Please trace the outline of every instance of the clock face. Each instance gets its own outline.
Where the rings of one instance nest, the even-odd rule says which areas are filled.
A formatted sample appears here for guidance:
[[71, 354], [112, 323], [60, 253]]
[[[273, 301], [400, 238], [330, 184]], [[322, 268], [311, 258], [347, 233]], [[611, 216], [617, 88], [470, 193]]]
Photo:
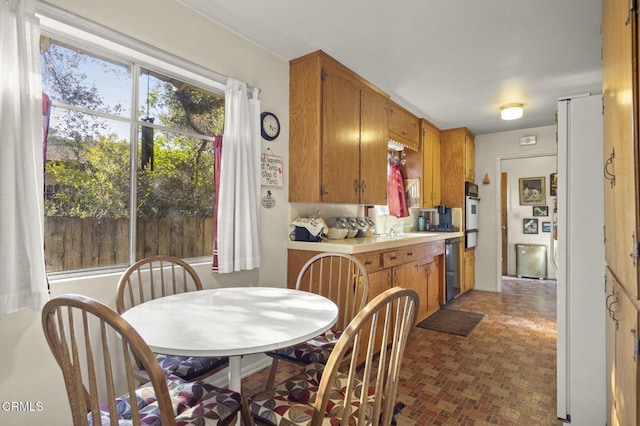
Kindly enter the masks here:
[[269, 140], [273, 140], [279, 135], [280, 131], [280, 124], [278, 118], [274, 114], [267, 112], [263, 112], [261, 115], [262, 127], [261, 131], [263, 139]]

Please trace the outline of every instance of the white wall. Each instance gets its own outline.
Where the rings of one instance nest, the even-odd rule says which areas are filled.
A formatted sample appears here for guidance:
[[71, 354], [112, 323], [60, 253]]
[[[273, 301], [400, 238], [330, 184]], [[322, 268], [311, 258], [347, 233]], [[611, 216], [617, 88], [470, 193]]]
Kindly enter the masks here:
[[[543, 245], [547, 247], [547, 277], [556, 279], [556, 270], [551, 258], [551, 233], [542, 231], [542, 222], [552, 222], [553, 200], [550, 195], [550, 174], [557, 171], [557, 155], [540, 157], [508, 159], [502, 160], [502, 172], [507, 173], [508, 180], [507, 185], [508, 190], [507, 201], [508, 208], [507, 237], [508, 242], [507, 253], [508, 275], [516, 275], [515, 244], [530, 244]], [[520, 205], [519, 188], [519, 178], [545, 177], [545, 197], [549, 215], [544, 217], [533, 217], [533, 207]], [[538, 234], [523, 234], [523, 220], [538, 219]]]
[[[476, 289], [488, 291], [500, 291], [501, 267], [500, 180], [503, 160], [554, 155], [557, 153], [556, 132], [556, 126], [546, 126], [537, 128], [483, 135], [479, 135], [475, 137], [476, 150], [475, 165], [476, 174], [475, 179], [479, 184], [480, 207], [478, 243], [476, 249]], [[520, 137], [535, 135], [538, 142], [534, 145], [520, 146]], [[485, 174], [489, 175], [491, 184], [486, 185], [481, 183]], [[546, 171], [541, 170], [539, 174], [534, 174], [530, 176], [545, 176]]]
[[[288, 62], [220, 26], [187, 8], [175, 0], [113, 0], [101, 2], [78, 0], [51, 0], [49, 3], [217, 72], [246, 82], [261, 89], [262, 110], [272, 111], [279, 116], [283, 128], [277, 140], [267, 143], [273, 154], [283, 157], [285, 169], [285, 189], [270, 189], [277, 205], [271, 209], [262, 209], [261, 239], [262, 243], [262, 267], [258, 270], [222, 275], [211, 274], [209, 263], [195, 266], [206, 287], [227, 286], [286, 286], [286, 247], [288, 228], [287, 180], [288, 158]], [[61, 375], [42, 334], [39, 312], [23, 311], [0, 318], [0, 366], [0, 404], [6, 401], [43, 402], [43, 410], [30, 412], [7, 412], [0, 406], [0, 425], [71, 425], [67, 399]], [[64, 293], [81, 293], [97, 299], [114, 307], [115, 289], [119, 274], [80, 279], [52, 281], [52, 297]], [[245, 370], [262, 359], [255, 356], [242, 360]], [[263, 141], [263, 150], [268, 146]]]

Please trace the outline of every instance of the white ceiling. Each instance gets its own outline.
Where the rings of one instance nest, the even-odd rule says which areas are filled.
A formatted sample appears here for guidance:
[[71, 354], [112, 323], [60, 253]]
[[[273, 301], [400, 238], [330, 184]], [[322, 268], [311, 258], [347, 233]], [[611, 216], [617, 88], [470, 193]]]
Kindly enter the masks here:
[[[559, 97], [584, 93], [602, 93], [600, 24], [601, 16], [601, 0], [385, 0], [328, 0], [311, 2], [299, 0], [178, 0], [288, 61], [320, 48], [389, 94], [391, 98], [420, 117], [424, 117], [441, 129], [465, 126], [477, 135], [551, 125], [555, 123], [556, 102]], [[525, 104], [524, 118], [513, 121], [502, 121], [499, 117], [500, 105], [516, 102]]]

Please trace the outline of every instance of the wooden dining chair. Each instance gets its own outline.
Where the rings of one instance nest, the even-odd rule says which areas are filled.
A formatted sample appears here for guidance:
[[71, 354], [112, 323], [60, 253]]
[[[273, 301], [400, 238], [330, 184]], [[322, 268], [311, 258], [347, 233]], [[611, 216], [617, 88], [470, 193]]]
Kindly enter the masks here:
[[[116, 301], [117, 312], [121, 314], [132, 307], [157, 298], [179, 293], [203, 290], [203, 285], [196, 271], [185, 261], [175, 257], [163, 255], [159, 255], [140, 260], [129, 267], [120, 278], [117, 288]], [[187, 380], [201, 380], [228, 366], [228, 357], [191, 357], [161, 354], [156, 354], [156, 359], [164, 371]], [[148, 377], [139, 364], [136, 375], [141, 383], [148, 381]]]
[[[332, 351], [326, 365], [315, 363], [309, 364], [302, 373], [290, 378], [272, 389], [264, 391], [250, 398], [249, 409], [257, 424], [276, 425], [305, 425], [316, 426], [333, 424], [346, 425], [378, 425], [389, 426], [392, 422], [403, 353], [419, 307], [419, 296], [414, 290], [394, 287], [376, 297], [361, 310], [345, 329]], [[363, 349], [366, 355], [362, 366], [351, 353], [360, 353]]]
[[[161, 424], [167, 426], [190, 424], [213, 424], [228, 425], [236, 419], [237, 413], [241, 411], [244, 424], [252, 424], [248, 409], [239, 393], [226, 389], [219, 388], [203, 381], [186, 381], [175, 376], [168, 375], [161, 369], [149, 347], [130, 324], [109, 307], [88, 297], [79, 295], [64, 295], [48, 300], [42, 311], [42, 324], [48, 345], [62, 371], [74, 425], [124, 424], [131, 425]], [[149, 378], [149, 383], [136, 387], [135, 369], [136, 360], [141, 363]]]
[[364, 306], [368, 298], [369, 281], [368, 274], [360, 261], [351, 255], [338, 253], [321, 253], [314, 256], [305, 263], [299, 272], [296, 283], [296, 289], [315, 293], [326, 297], [338, 305], [339, 316], [333, 328], [309, 341], [292, 346], [265, 353], [273, 359], [265, 389], [269, 389], [273, 387], [279, 361], [282, 360], [303, 366], [315, 362], [325, 364], [333, 347], [344, 329], [355, 316]]

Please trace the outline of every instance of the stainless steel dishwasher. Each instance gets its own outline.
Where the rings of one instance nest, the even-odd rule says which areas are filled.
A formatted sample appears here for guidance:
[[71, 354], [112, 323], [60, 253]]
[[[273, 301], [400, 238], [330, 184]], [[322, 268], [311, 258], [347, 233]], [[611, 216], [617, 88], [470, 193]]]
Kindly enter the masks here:
[[445, 239], [445, 267], [446, 275], [445, 279], [446, 297], [446, 301], [447, 303], [454, 299], [454, 297], [460, 293], [460, 267], [461, 263], [460, 254], [460, 237]]

